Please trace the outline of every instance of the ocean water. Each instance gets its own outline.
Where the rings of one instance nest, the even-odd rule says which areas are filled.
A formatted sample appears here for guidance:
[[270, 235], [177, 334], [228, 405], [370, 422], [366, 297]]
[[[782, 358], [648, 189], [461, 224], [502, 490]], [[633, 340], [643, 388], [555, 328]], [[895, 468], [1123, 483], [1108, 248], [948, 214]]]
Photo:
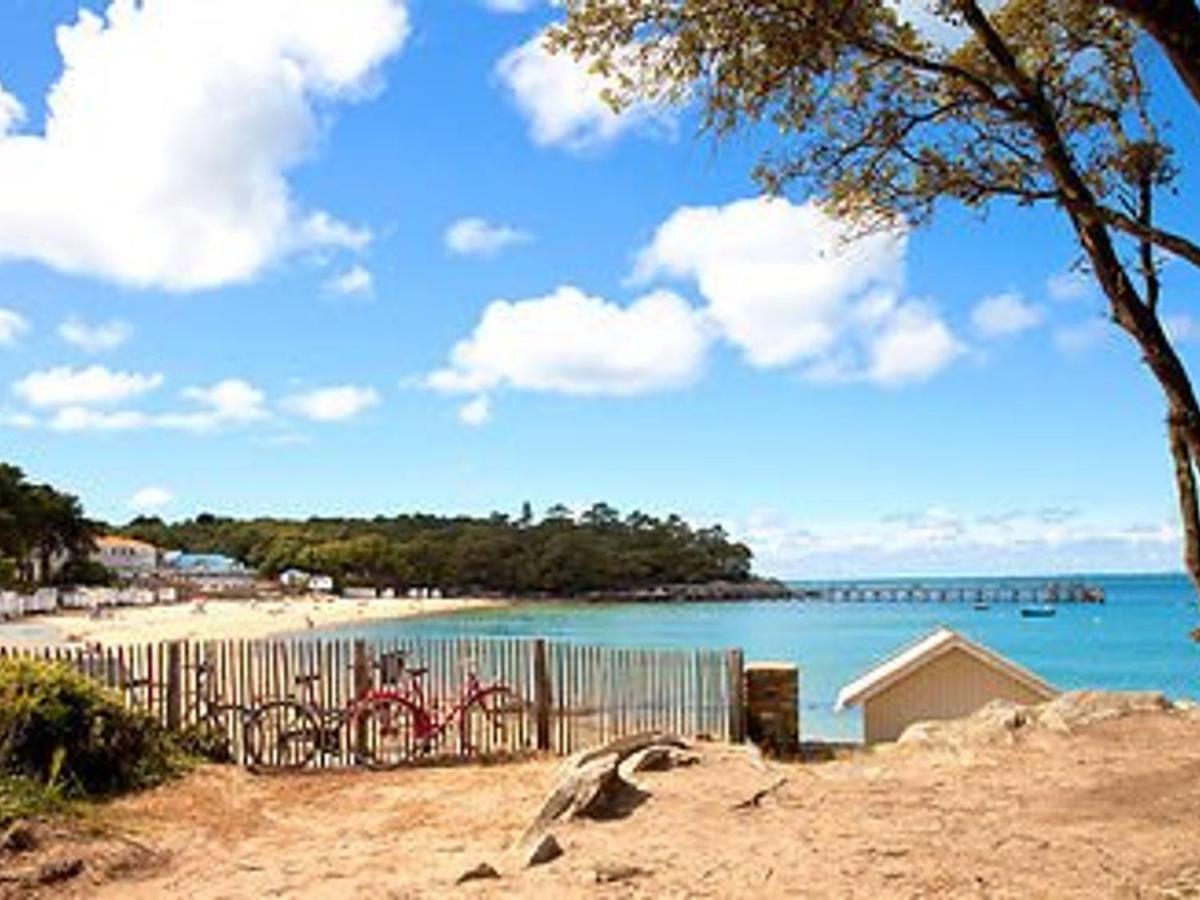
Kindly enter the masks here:
[[[339, 628], [337, 636], [374, 637], [403, 634], [433, 637], [536, 637], [587, 644], [656, 648], [743, 648], [747, 660], [787, 660], [799, 664], [801, 683], [801, 729], [806, 738], [859, 739], [862, 721], [858, 710], [833, 713], [837, 690], [882, 658], [939, 625], [947, 625], [1026, 666], [1058, 688], [1154, 689], [1173, 697], [1200, 698], [1200, 646], [1188, 635], [1200, 622], [1193, 590], [1183, 575], [1079, 576], [1078, 580], [1104, 587], [1108, 601], [1102, 605], [1063, 604], [1052, 619], [1022, 619], [1018, 604], [995, 602], [988, 611], [975, 611], [970, 603], [885, 603], [761, 602], [678, 604], [523, 604], [512, 608]], [[972, 584], [970, 579], [921, 579], [924, 586]], [[1004, 579], [1004, 584], [1030, 586], [1045, 583], [1046, 579]]]

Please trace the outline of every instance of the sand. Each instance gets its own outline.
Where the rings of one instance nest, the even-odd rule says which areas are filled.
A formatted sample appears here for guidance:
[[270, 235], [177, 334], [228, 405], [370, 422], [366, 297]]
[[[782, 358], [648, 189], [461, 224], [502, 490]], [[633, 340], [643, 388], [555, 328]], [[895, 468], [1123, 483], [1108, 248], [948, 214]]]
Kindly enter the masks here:
[[340, 625], [444, 614], [504, 606], [504, 600], [465, 598], [443, 599], [361, 599], [301, 597], [287, 599], [258, 600], [207, 600], [202, 614], [194, 603], [144, 607], [130, 607], [107, 610], [103, 618], [93, 619], [83, 612], [31, 617], [12, 624], [0, 624], [0, 643], [81, 643], [123, 644], [179, 640], [195, 640], [237, 638], [254, 639]]
[[[701, 763], [695, 767], [639, 776], [651, 796], [625, 818], [607, 822], [577, 821], [553, 828], [566, 855], [537, 869], [525, 869], [511, 848], [556, 777], [557, 759], [502, 765], [258, 777], [234, 768], [206, 767], [178, 783], [104, 807], [97, 820], [124, 837], [63, 840], [25, 860], [9, 860], [10, 872], [55, 858], [86, 860], [84, 872], [45, 895], [109, 898], [360, 897], [584, 897], [1079, 898], [1200, 896], [1200, 725], [1194, 713], [1156, 712], [1094, 724], [1075, 734], [1036, 733], [1010, 744], [980, 747], [966, 755], [915, 747], [816, 764], [755, 764], [742, 748], [700, 744]], [[455, 887], [456, 876], [486, 860], [502, 878]], [[757, 806], [737, 810], [738, 802], [786, 779]], [[601, 883], [597, 872], [625, 876]]]

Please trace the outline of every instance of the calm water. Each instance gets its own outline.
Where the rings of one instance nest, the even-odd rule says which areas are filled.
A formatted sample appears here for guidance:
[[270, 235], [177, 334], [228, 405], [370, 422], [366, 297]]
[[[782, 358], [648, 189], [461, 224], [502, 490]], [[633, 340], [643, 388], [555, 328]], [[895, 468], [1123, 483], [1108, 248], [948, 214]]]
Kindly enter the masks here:
[[[806, 737], [857, 738], [862, 728], [857, 710], [835, 715], [832, 708], [838, 689], [889, 652], [943, 623], [1019, 662], [1060, 688], [1157, 689], [1171, 696], [1200, 697], [1200, 647], [1187, 634], [1199, 621], [1189, 583], [1181, 576], [1086, 577], [1107, 590], [1108, 601], [1104, 606], [1064, 605], [1053, 619], [1022, 619], [1017, 604], [995, 603], [989, 611], [975, 611], [970, 604], [857, 604], [748, 602], [744, 603], [624, 605], [526, 605], [510, 609], [351, 627], [338, 630], [340, 636], [378, 637], [398, 633], [427, 636], [541, 637], [580, 643], [644, 647], [743, 647], [748, 660], [791, 660], [801, 668], [802, 729]], [[924, 585], [971, 583], [956, 579], [922, 579]]]

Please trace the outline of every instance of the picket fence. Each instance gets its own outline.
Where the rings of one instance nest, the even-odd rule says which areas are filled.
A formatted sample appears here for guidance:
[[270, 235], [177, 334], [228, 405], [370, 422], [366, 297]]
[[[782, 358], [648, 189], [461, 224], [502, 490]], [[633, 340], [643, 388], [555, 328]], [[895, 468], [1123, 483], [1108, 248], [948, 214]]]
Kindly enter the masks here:
[[[148, 712], [172, 730], [217, 724], [227, 739], [233, 761], [262, 763], [253, 752], [254, 713], [277, 701], [291, 701], [307, 709], [315, 721], [331, 724], [310, 767], [355, 766], [363, 741], [374, 741], [375, 735], [354, 732], [344, 714], [359, 697], [397, 683], [398, 672], [419, 668], [427, 670], [419, 676], [433, 721], [448, 721], [412, 759], [510, 755], [535, 752], [566, 754], [622, 735], [653, 729], [733, 741], [743, 740], [742, 655], [741, 650], [628, 649], [520, 639], [446, 639], [404, 638], [377, 641], [314, 639], [247, 641], [172, 642], [115, 647], [67, 648], [0, 647], [0, 656], [31, 656], [62, 661], [117, 692], [128, 706]], [[453, 710], [463, 697], [468, 672], [485, 684], [501, 684], [511, 691], [500, 728], [485, 728], [470, 736], [469, 751], [454, 724]], [[212, 715], [215, 710], [236, 710], [236, 714]]]

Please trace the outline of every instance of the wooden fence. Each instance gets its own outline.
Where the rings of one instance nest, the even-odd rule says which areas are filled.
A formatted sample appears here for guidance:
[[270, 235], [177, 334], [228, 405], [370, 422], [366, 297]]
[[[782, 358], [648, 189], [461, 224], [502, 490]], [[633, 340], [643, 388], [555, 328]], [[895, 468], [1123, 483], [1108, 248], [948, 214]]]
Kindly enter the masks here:
[[[428, 719], [418, 740], [409, 737], [406, 758], [507, 755], [538, 751], [564, 754], [625, 734], [651, 729], [724, 740], [743, 740], [742, 651], [623, 649], [515, 639], [411, 639], [376, 641], [317, 640], [177, 642], [83, 649], [0, 647], [0, 656], [32, 656], [60, 660], [118, 692], [128, 706], [150, 713], [171, 729], [218, 730], [234, 762], [300, 765], [298, 758], [272, 760], [265, 752], [267, 721], [273, 715], [288, 721], [275, 729], [320, 730], [301, 762], [309, 767], [342, 767], [373, 759], [384, 743], [384, 729], [366, 725], [350, 712], [374, 691], [403, 691]], [[468, 673], [475, 673], [481, 685], [502, 684], [508, 690], [486, 718], [456, 714], [467, 695]], [[420, 699], [411, 696], [412, 685], [419, 683]]]

